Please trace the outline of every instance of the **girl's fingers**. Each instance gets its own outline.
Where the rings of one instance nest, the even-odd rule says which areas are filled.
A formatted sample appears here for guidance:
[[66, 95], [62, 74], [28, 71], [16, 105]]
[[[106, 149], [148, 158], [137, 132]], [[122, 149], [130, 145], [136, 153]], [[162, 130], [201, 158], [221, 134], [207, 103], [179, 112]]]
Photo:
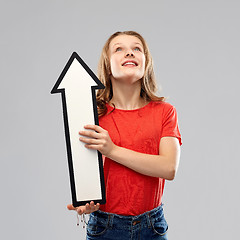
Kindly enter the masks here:
[[76, 210], [75, 206], [74, 208], [72, 204], [68, 204], [70, 205], [67, 205], [68, 210]]
[[92, 200], [90, 203], [90, 211], [93, 212], [94, 210], [94, 202]]
[[91, 209], [89, 204], [86, 204], [86, 212], [84, 212], [88, 214], [89, 213]]
[[94, 131], [88, 131], [90, 130], [86, 131], [79, 131], [79, 134], [83, 136], [97, 139], [99, 137], [99, 133], [98, 133]]
[[99, 133], [104, 131], [105, 130], [101, 127], [97, 125], [85, 125], [84, 128], [86, 129], [93, 130]]
[[89, 149], [97, 150], [101, 150], [100, 149], [99, 145], [92, 145], [86, 144], [85, 147]]
[[95, 211], [99, 210], [100, 206], [99, 202], [98, 204], [97, 202], [96, 206], [92, 200], [89, 205], [89, 203], [88, 203], [84, 206], [80, 206], [76, 208], [72, 206], [74, 205], [71, 204], [67, 205], [68, 210], [73, 210], [77, 211], [78, 214], [81, 215], [84, 213], [87, 214], [89, 214]]
[[101, 144], [101, 140], [95, 139], [91, 139], [83, 137], [80, 137], [79, 139], [80, 141], [85, 143], [88, 144], [95, 144], [96, 145]]
[[77, 211], [79, 215], [81, 215], [85, 212], [83, 208], [78, 208]]
[[96, 210], [99, 210], [100, 206], [100, 204], [98, 202], [96, 205]]

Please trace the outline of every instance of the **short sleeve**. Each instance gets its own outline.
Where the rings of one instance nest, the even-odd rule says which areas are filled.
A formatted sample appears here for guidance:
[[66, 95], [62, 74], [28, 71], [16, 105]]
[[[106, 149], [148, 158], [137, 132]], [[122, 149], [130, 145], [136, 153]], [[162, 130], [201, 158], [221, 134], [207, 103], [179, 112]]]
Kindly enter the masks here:
[[163, 137], [174, 137], [178, 138], [180, 146], [181, 144], [182, 146], [182, 141], [180, 132], [179, 130], [177, 113], [175, 107], [169, 104], [167, 108], [166, 107], [163, 116], [162, 136]]

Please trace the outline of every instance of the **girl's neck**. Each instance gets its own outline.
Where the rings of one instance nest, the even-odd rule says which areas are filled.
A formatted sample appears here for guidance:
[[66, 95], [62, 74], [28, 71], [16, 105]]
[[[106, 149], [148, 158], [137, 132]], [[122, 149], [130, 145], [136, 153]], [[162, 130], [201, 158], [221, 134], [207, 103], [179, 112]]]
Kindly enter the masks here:
[[119, 109], [130, 110], [132, 110], [140, 108], [146, 105], [148, 103], [140, 96], [141, 90], [141, 82], [140, 80], [132, 84], [119, 82], [113, 80], [112, 83], [113, 92], [113, 96], [109, 103]]

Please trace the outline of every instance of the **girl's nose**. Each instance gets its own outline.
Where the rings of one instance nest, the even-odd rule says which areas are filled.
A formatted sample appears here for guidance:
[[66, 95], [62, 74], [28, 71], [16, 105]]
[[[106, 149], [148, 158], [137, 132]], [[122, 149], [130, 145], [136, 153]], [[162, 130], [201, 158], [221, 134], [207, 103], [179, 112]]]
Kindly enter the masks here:
[[127, 50], [125, 56], [126, 57], [134, 57], [133, 51], [131, 50]]

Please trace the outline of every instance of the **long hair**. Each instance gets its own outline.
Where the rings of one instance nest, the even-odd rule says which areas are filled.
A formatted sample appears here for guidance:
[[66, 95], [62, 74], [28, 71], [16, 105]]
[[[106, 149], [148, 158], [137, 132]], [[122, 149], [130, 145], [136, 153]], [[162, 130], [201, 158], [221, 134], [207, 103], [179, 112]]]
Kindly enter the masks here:
[[155, 94], [157, 90], [157, 86], [154, 72], [153, 67], [153, 61], [149, 49], [145, 40], [140, 34], [134, 31], [125, 31], [121, 32], [116, 32], [110, 36], [103, 47], [98, 66], [98, 77], [101, 82], [105, 85], [105, 89], [99, 89], [96, 96], [97, 100], [98, 110], [98, 115], [101, 116], [105, 115], [107, 113], [107, 109], [106, 104], [111, 100], [113, 96], [113, 92], [112, 87], [110, 76], [111, 70], [110, 64], [110, 60], [108, 55], [109, 47], [110, 42], [116, 37], [120, 35], [128, 35], [137, 37], [142, 42], [146, 61], [145, 62], [145, 70], [143, 78], [141, 80], [141, 91], [140, 95], [144, 100], [149, 101], [163, 101], [166, 99], [163, 97], [159, 97]]

